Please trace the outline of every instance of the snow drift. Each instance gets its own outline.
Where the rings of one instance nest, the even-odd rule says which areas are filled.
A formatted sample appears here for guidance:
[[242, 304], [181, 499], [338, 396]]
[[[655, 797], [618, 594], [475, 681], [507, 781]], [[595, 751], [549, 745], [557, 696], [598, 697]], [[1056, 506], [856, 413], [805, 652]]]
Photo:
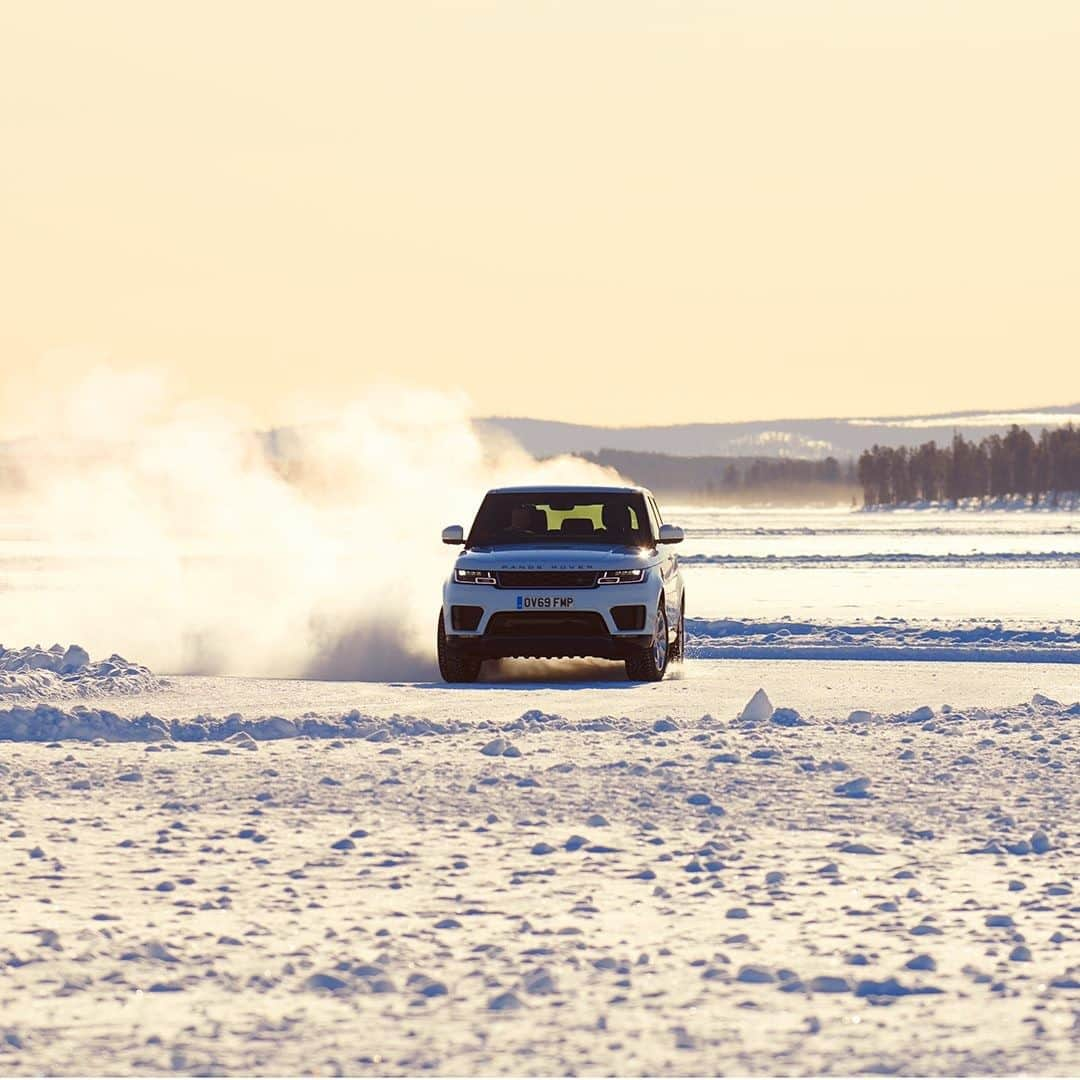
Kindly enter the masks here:
[[1048, 663], [1080, 663], [1080, 629], [1072, 626], [1010, 628], [1002, 625], [973, 622], [960, 625], [920, 625], [900, 619], [880, 618], [871, 623], [824, 623], [790, 620], [763, 620], [687, 618], [688, 656], [699, 659], [765, 659], [898, 660]]
[[137, 694], [157, 688], [161, 683], [147, 668], [115, 654], [105, 660], [92, 662], [86, 650], [76, 644], [65, 648], [58, 644], [44, 650], [37, 646], [18, 649], [6, 649], [0, 645], [0, 701], [65, 698], [107, 694]]
[[[257, 743], [289, 739], [365, 740], [375, 743], [428, 736], [528, 734], [547, 731], [578, 732], [615, 732], [634, 739], [660, 738], [674, 731], [692, 729], [709, 736], [725, 731], [780, 730], [796, 728], [831, 728], [845, 721], [803, 716], [791, 707], [774, 708], [764, 690], [758, 690], [738, 716], [726, 721], [705, 713], [700, 719], [677, 722], [667, 715], [651, 721], [610, 715], [575, 719], [531, 708], [510, 722], [457, 717], [440, 719], [397, 714], [382, 716], [355, 709], [337, 714], [307, 712], [299, 716], [229, 714], [225, 716], [168, 717], [149, 712], [129, 717], [105, 708], [41, 702], [0, 708], [0, 741], [29, 742], [78, 741], [112, 743], [230, 743], [241, 749], [255, 749]], [[1068, 705], [1036, 693], [1029, 702], [993, 710], [977, 707], [960, 710], [945, 705], [938, 713], [927, 705], [895, 713], [849, 712], [846, 725], [905, 725], [938, 732], [954, 732], [976, 725], [1028, 724], [1048, 719], [1070, 722], [1080, 714], [1080, 702]], [[746, 760], [779, 763], [782, 755], [778, 748], [758, 747], [749, 752]], [[726, 753], [713, 758], [713, 764], [738, 764], [743, 760]], [[516, 756], [502, 738], [503, 747], [493, 756]], [[491, 745], [478, 751], [492, 756]]]

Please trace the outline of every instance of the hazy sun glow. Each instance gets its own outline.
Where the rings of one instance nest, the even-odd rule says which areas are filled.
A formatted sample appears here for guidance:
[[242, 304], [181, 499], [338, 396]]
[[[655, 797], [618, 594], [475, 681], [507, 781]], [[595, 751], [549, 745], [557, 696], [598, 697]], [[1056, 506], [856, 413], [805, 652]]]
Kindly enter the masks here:
[[854, 3], [759, 0], [731, 3], [520, 3], [190, 2], [39, 0], [0, 6], [0, 426], [0, 436], [26, 426], [22, 392], [35, 381], [63, 379], [97, 358], [123, 366], [161, 365], [187, 393], [245, 402], [263, 423], [291, 419], [300, 403], [319, 409], [386, 377], [470, 394], [476, 411], [615, 423], [1012, 408], [1077, 400], [1080, 323], [1080, 142], [1073, 135], [1080, 90], [1080, 6], [1072, 0]]

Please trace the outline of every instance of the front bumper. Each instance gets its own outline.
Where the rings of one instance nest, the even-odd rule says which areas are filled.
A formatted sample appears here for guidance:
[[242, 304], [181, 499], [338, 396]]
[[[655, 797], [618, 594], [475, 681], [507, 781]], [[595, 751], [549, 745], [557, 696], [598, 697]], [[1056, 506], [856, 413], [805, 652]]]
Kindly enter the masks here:
[[453, 635], [447, 639], [452, 648], [467, 656], [484, 659], [511, 658], [544, 658], [548, 659], [593, 657], [616, 660], [625, 660], [650, 648], [652, 640], [650, 635], [586, 636], [540, 636], [524, 634], [511, 637], [485, 637], [481, 635]]
[[[531, 658], [595, 657], [619, 660], [634, 656], [652, 645], [651, 627], [659, 596], [655, 583], [647, 580], [641, 583], [601, 586], [585, 589], [509, 589], [485, 585], [465, 585], [452, 581], [444, 587], [443, 617], [448, 646], [465, 655], [482, 658], [526, 657]], [[641, 619], [620, 630], [612, 608], [641, 608]], [[454, 607], [473, 609], [468, 619], [454, 618]], [[480, 608], [480, 619], [472, 621]]]

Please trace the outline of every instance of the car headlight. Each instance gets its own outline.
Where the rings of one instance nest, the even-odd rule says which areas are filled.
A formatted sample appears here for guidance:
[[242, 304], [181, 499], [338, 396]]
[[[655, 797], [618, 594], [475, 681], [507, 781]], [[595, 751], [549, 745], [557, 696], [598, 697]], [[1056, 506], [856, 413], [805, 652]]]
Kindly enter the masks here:
[[454, 574], [455, 581], [462, 584], [495, 585], [497, 584], [496, 578], [493, 571], [487, 570], [459, 569], [455, 569]]
[[644, 580], [647, 570], [643, 568], [603, 571], [596, 581], [600, 585], [628, 583], [639, 583]]

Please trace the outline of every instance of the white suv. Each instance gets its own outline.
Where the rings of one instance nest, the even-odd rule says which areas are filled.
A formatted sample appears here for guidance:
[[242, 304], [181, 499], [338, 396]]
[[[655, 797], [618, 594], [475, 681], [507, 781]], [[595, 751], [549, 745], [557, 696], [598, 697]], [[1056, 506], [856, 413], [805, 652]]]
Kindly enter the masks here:
[[670, 662], [683, 658], [685, 598], [682, 578], [672, 546], [684, 538], [680, 527], [663, 524], [653, 494], [638, 487], [516, 487], [494, 489], [485, 495], [467, 538], [460, 524], [443, 529], [443, 543], [464, 546], [445, 585], [437, 632], [439, 670], [446, 682], [475, 682], [483, 659], [506, 657], [599, 657], [624, 660], [631, 681], [660, 681]]

